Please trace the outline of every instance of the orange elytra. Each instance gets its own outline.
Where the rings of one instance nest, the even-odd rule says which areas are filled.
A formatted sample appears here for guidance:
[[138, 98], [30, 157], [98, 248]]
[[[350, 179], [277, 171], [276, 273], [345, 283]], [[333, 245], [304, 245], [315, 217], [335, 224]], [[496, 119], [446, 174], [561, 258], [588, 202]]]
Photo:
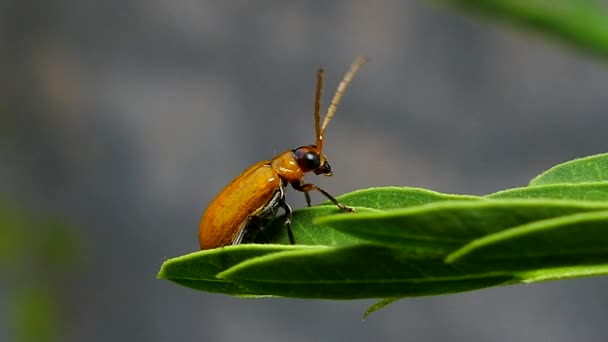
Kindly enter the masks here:
[[286, 215], [285, 223], [290, 243], [296, 244], [291, 228], [292, 209], [285, 201], [284, 189], [289, 183], [296, 190], [304, 192], [308, 206], [311, 205], [309, 191], [315, 190], [321, 193], [342, 210], [346, 212], [354, 212], [353, 208], [347, 207], [327, 192], [315, 185], [304, 181], [304, 173], [311, 172], [331, 176], [332, 171], [326, 157], [322, 152], [325, 129], [331, 120], [345, 91], [362, 65], [367, 61], [364, 57], [358, 57], [352, 64], [340, 83], [329, 106], [328, 110], [321, 125], [319, 111], [323, 80], [323, 68], [317, 71], [314, 113], [316, 144], [299, 147], [282, 153], [267, 161], [261, 161], [250, 167], [225, 187], [213, 200], [203, 215], [199, 227], [199, 241], [201, 249], [208, 249], [241, 243], [246, 232], [258, 228], [275, 216], [279, 207], [283, 208]]

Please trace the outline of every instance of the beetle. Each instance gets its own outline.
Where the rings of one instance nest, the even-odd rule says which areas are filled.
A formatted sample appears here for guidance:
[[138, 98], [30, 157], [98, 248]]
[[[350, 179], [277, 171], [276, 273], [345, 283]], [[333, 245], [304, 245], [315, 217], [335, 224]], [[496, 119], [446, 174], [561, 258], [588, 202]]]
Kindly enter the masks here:
[[343, 204], [323, 189], [313, 184], [304, 182], [305, 173], [312, 172], [318, 175], [331, 176], [333, 173], [325, 155], [322, 153], [325, 129], [335, 114], [338, 105], [347, 88], [360, 68], [367, 60], [359, 56], [350, 67], [339, 84], [321, 124], [320, 119], [320, 105], [324, 74], [323, 68], [317, 71], [314, 113], [316, 143], [285, 151], [270, 160], [258, 162], [247, 169], [224, 188], [209, 205], [201, 218], [198, 236], [201, 250], [240, 244], [247, 232], [259, 227], [274, 217], [280, 206], [285, 212], [285, 225], [290, 243], [295, 245], [295, 239], [291, 230], [292, 210], [285, 200], [285, 189], [288, 184], [295, 189], [304, 193], [307, 205], [311, 207], [310, 191], [318, 191], [344, 212], [353, 212], [354, 209]]

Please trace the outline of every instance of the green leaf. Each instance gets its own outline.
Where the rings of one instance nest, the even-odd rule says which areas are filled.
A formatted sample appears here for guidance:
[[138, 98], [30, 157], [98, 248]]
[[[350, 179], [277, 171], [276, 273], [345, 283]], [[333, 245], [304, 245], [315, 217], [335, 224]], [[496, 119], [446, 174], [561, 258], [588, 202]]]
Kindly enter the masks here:
[[225, 270], [245, 260], [273, 253], [289, 250], [297, 250], [311, 248], [304, 246], [257, 245], [251, 244], [246, 244], [237, 246], [231, 246], [196, 252], [167, 260], [162, 265], [157, 277], [159, 279], [166, 279], [187, 287], [208, 292], [218, 292], [236, 295], [256, 294], [247, 291], [230, 281], [216, 278], [216, 274]]
[[387, 306], [396, 302], [401, 299], [403, 298], [399, 297], [394, 297], [392, 298], [387, 298], [383, 299], [372, 305], [368, 308], [364, 314], [363, 319], [365, 319], [370, 315], [375, 312]]
[[534, 0], [443, 0], [444, 3], [469, 10], [496, 19], [508, 22], [518, 27], [542, 33], [547, 37], [557, 39], [568, 44], [573, 47], [592, 54], [608, 58], [608, 17], [606, 9], [602, 2], [593, 0], [568, 0], [556, 1]]
[[549, 268], [543, 268], [535, 270], [520, 271], [515, 273], [518, 278], [518, 282], [530, 283], [544, 281], [567, 279], [573, 278], [597, 276], [604, 276], [608, 275], [608, 263], [592, 265], [583, 265]]
[[[412, 207], [433, 202], [450, 201], [469, 201], [481, 199], [476, 196], [450, 195], [418, 188], [402, 187], [382, 187], [355, 191], [338, 197], [339, 201], [345, 204], [356, 208], [356, 213], [343, 213], [332, 203], [328, 201], [321, 205], [294, 211], [292, 222], [292, 229], [297, 244], [335, 246], [344, 246], [362, 242], [361, 240], [351, 235], [340, 232], [315, 223], [317, 218], [325, 217], [334, 214], [338, 217], [345, 217], [394, 209]], [[254, 242], [259, 243], [289, 244], [288, 238], [284, 224], [285, 216], [279, 216], [272, 221], [255, 237]]]
[[[313, 223], [317, 218], [330, 215], [343, 216], [357, 215], [362, 213], [377, 212], [377, 210], [361, 207], [356, 207], [357, 213], [345, 213], [334, 206], [315, 206], [301, 209], [293, 212], [292, 223], [292, 230], [297, 245], [345, 246], [360, 243], [361, 240], [353, 236], [322, 226]], [[280, 216], [274, 219], [255, 236], [254, 243], [262, 243], [282, 244], [289, 245], [289, 241], [285, 226], [285, 216]]]
[[260, 294], [264, 293], [288, 297], [305, 298], [344, 299], [422, 296], [466, 291], [505, 283], [512, 280], [512, 276], [493, 272], [482, 274], [467, 274], [454, 267], [446, 264], [440, 259], [421, 258], [417, 253], [404, 249], [393, 249], [369, 245], [359, 245], [347, 247], [321, 247], [275, 253], [247, 260], [217, 275], [218, 278], [229, 280], [253, 293]]
[[[560, 184], [510, 190], [488, 196], [506, 198], [496, 199], [441, 194], [414, 188], [383, 188], [362, 190], [339, 198], [348, 205], [356, 204], [357, 212], [352, 214], [343, 213], [331, 204], [294, 211], [293, 228], [298, 245], [288, 245], [283, 218], [279, 217], [260, 233], [256, 240], [287, 245], [246, 244], [198, 252], [168, 260], [164, 263], [158, 276], [195, 289], [241, 296], [281, 296], [301, 298], [348, 299], [365, 298], [389, 298], [369, 308], [372, 312], [402, 297], [433, 295], [472, 290], [492, 286], [606, 273], [603, 244], [608, 245], [608, 238], [601, 237], [604, 215], [608, 215], [608, 202], [548, 199], [543, 197], [578, 198], [590, 197], [597, 199], [604, 193], [605, 183], [574, 185]], [[526, 200], [508, 197], [539, 197]], [[382, 207], [382, 200], [395, 201]], [[588, 235], [577, 240], [575, 235]]]
[[476, 271], [493, 270], [497, 271], [520, 270], [529, 270], [570, 266], [608, 264], [608, 211], [596, 211], [570, 215], [534, 222], [485, 236], [470, 242], [452, 253], [446, 258], [446, 262], [459, 265], [459, 267], [469, 269], [472, 265]]
[[516, 226], [535, 221], [579, 212], [608, 209], [608, 203], [601, 203], [544, 199], [488, 200], [458, 202], [450, 201], [429, 204], [410, 208], [378, 213], [362, 213], [354, 215], [335, 215], [319, 218], [318, 223], [367, 241], [384, 246], [407, 248], [423, 255], [439, 257], [453, 251], [471, 240]]
[[[455, 201], [462, 200], [467, 201], [481, 199], [477, 196], [461, 195], [445, 194], [425, 189], [409, 187], [378, 187], [359, 190], [340, 196], [336, 199], [350, 206], [371, 208], [381, 210], [388, 210], [416, 206], [435, 202], [446, 201]], [[330, 201], [326, 201], [322, 205], [335, 206]]]
[[595, 182], [593, 183], [565, 184], [558, 184], [542, 185], [530, 187], [509, 189], [491, 194], [485, 197], [495, 199], [506, 199], [510, 198], [515, 199], [545, 198], [554, 199], [577, 200], [592, 201], [608, 201], [608, 182]]
[[[468, 201], [478, 199], [480, 197], [443, 194], [425, 189], [389, 187], [361, 190], [339, 197], [340, 201], [356, 207], [357, 212], [352, 214], [342, 212], [332, 204], [319, 206], [298, 210], [293, 213], [292, 226], [297, 246], [290, 246], [284, 224], [284, 216], [277, 217], [258, 233], [254, 241], [260, 243], [284, 244], [285, 246], [248, 245], [234, 246], [199, 252], [168, 260], [163, 265], [158, 277], [170, 280], [185, 286], [210, 292], [220, 292], [236, 295], [263, 295], [268, 294], [248, 290], [230, 281], [217, 278], [216, 274], [243, 261], [279, 251], [294, 252], [306, 245], [339, 246], [349, 246], [364, 243], [356, 237], [324, 226], [315, 224], [315, 219], [326, 216], [349, 216], [380, 212], [379, 208], [386, 209], [415, 206], [419, 204], [448, 200], [455, 201], [461, 200]], [[382, 203], [387, 203], [383, 208]]]
[[544, 172], [532, 180], [529, 185], [534, 186], [565, 183], [580, 183], [603, 182], [608, 181], [608, 154], [599, 154], [569, 161], [555, 166]]

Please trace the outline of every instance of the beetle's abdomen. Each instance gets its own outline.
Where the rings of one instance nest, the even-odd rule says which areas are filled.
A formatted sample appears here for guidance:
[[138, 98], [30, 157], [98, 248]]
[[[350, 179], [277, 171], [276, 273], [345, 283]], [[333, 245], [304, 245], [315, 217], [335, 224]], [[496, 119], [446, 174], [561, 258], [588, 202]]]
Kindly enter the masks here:
[[211, 203], [202, 217], [199, 227], [199, 241], [201, 249], [209, 249], [229, 245], [234, 241], [248, 216], [255, 216], [272, 201], [275, 194], [281, 187], [281, 179], [273, 170], [268, 161], [263, 161], [252, 166], [231, 182]]

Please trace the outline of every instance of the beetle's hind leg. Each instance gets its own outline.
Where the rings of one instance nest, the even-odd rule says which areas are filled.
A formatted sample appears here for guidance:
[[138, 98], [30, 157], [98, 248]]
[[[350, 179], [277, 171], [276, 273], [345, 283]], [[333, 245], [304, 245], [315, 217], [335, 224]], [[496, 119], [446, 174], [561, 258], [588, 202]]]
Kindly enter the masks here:
[[242, 241], [247, 231], [247, 227], [249, 226], [253, 219], [253, 217], [249, 216], [241, 225], [236, 236], [232, 242], [231, 245], [239, 245]]
[[291, 183], [294, 189], [304, 192], [307, 198], [307, 202], [310, 203], [310, 198], [308, 192], [312, 190], [318, 191], [322, 194], [338, 207], [342, 210], [346, 212], [353, 212], [356, 210], [341, 203], [334, 197], [326, 191], [319, 187], [313, 184], [309, 183], [305, 184], [301, 184], [297, 182], [293, 182], [295, 183]]
[[259, 217], [255, 216], [248, 216], [247, 218], [240, 227], [237, 235], [231, 244], [234, 245], [238, 245], [242, 243], [249, 243], [254, 241], [256, 236], [259, 231], [261, 227], [262, 222], [261, 222]]
[[290, 244], [293, 245], [295, 244], [295, 239], [291, 228], [292, 216], [292, 210], [290, 206], [286, 203], [284, 197], [280, 201], [279, 205], [284, 209], [285, 213], [285, 222], [284, 222], [287, 232]]

